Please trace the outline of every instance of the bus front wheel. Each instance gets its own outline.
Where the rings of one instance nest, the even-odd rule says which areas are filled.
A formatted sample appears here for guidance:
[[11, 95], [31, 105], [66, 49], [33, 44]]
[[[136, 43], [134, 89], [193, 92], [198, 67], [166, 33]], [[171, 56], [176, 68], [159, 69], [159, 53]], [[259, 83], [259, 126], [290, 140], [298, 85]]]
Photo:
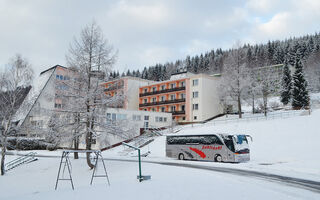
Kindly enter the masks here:
[[184, 154], [180, 153], [178, 157], [179, 160], [184, 160]]
[[222, 162], [222, 156], [218, 154], [218, 155], [215, 156], [215, 162]]

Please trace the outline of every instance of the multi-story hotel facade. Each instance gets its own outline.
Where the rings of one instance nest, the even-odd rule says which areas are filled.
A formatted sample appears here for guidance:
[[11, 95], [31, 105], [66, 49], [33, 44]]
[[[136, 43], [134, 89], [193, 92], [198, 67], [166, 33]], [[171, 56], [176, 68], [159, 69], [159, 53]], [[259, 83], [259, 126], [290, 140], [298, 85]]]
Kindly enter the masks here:
[[211, 76], [204, 74], [194, 74], [185, 72], [181, 72], [172, 75], [171, 80], [153, 83], [139, 88], [139, 110], [158, 112], [168, 112], [172, 113], [173, 119], [177, 122], [184, 123], [197, 122], [201, 122], [221, 114], [223, 110], [219, 100], [218, 94], [219, 76]]
[[145, 86], [149, 84], [154, 83], [154, 81], [147, 80], [135, 77], [131, 77], [127, 76], [128, 77], [122, 77], [118, 79], [106, 82], [103, 84], [105, 88], [104, 90], [105, 94], [110, 96], [119, 95], [123, 95], [121, 99], [117, 102], [111, 107], [117, 108], [121, 108], [129, 110], [139, 110], [139, 88], [143, 86]]

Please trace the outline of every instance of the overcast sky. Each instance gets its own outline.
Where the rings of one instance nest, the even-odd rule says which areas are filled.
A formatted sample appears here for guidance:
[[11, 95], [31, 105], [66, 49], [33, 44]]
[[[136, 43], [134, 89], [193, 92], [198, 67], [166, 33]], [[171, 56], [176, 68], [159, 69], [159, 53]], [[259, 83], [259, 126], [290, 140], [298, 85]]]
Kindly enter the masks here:
[[0, 68], [3, 68], [12, 56], [19, 53], [28, 59], [38, 73], [56, 64], [65, 65], [65, 55], [74, 36], [79, 36], [80, 30], [94, 19], [102, 28], [105, 36], [109, 41], [119, 52], [117, 62], [114, 68], [121, 72], [130, 69], [142, 69], [147, 66], [183, 58], [218, 48], [230, 48], [238, 40], [252, 44], [265, 42], [274, 39], [282, 39], [292, 36], [300, 36], [306, 34], [312, 34], [320, 31], [320, 0], [210, 0], [206, 1], [168, 0], [161, 1], [141, 0], [97, 0], [93, 1], [81, 0], [0, 0]]

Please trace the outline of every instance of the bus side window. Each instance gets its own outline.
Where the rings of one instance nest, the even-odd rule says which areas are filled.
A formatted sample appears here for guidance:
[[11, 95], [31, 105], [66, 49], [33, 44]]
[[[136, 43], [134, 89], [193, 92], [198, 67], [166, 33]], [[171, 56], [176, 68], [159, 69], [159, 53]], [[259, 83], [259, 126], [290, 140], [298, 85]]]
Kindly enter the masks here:
[[211, 136], [214, 137], [214, 144], [223, 145], [223, 144], [217, 136]]

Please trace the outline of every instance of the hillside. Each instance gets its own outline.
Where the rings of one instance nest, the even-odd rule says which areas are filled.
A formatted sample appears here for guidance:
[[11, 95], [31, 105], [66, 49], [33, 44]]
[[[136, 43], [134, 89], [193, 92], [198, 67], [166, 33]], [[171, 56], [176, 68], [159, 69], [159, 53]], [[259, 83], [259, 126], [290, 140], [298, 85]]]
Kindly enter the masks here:
[[[177, 127], [181, 130], [176, 134], [193, 134], [216, 133], [250, 134], [253, 138], [253, 142], [250, 142], [251, 154], [251, 158], [250, 162], [237, 164], [203, 162], [193, 161], [184, 161], [197, 164], [210, 165], [217, 165], [223, 167], [229, 167], [242, 168], [260, 171], [264, 171], [296, 177], [306, 178], [320, 180], [320, 161], [318, 158], [318, 149], [320, 138], [318, 125], [320, 117], [320, 110], [314, 110], [311, 115], [306, 115], [307, 113], [302, 111], [295, 115], [279, 117], [276, 119], [269, 118], [268, 120], [263, 119], [247, 121], [247, 120], [213, 124], [213, 121], [203, 125], [190, 125]], [[163, 160], [175, 162], [182, 162], [176, 159], [170, 159], [165, 156], [165, 140], [166, 136], [162, 136], [155, 139], [155, 141], [142, 149], [142, 153], [151, 152], [144, 160]], [[122, 146], [112, 150], [104, 152], [105, 157], [119, 157], [119, 153], [123, 150]], [[126, 158], [137, 159], [130, 156], [137, 155], [133, 153]], [[173, 134], [169, 132], [167, 135]]]

